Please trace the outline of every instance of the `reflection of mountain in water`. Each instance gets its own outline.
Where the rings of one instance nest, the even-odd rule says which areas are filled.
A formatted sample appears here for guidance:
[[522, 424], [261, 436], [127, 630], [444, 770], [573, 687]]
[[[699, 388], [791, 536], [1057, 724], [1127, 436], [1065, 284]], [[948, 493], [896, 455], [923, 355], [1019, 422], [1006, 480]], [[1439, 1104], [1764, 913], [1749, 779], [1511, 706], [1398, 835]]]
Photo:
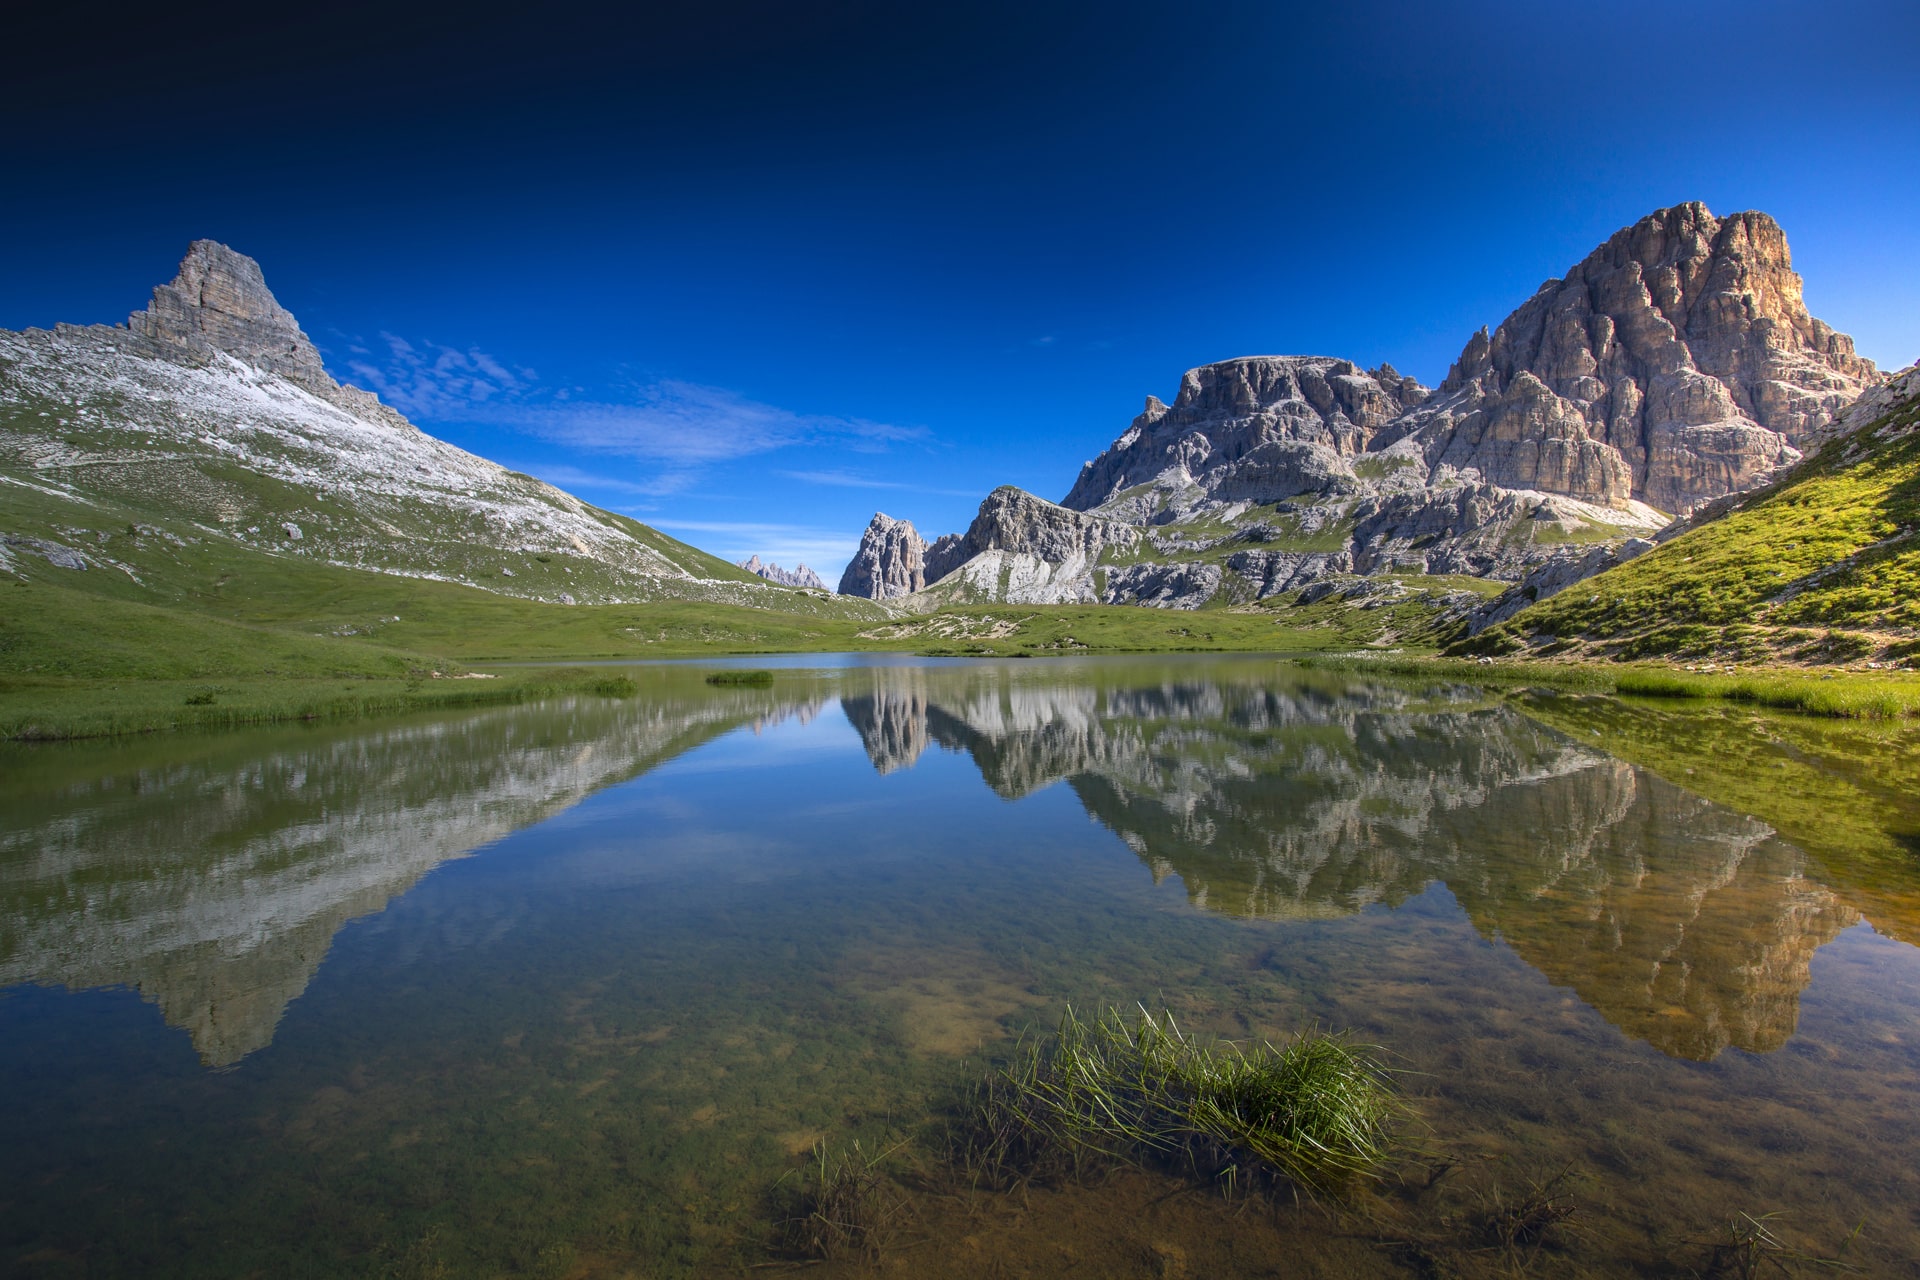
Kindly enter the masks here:
[[30, 982], [79, 988], [131, 984], [188, 1034], [208, 1065], [227, 1065], [268, 1044], [287, 1004], [304, 990], [344, 922], [382, 909], [440, 863], [548, 817], [733, 725], [775, 712], [766, 693], [717, 694], [646, 702], [582, 699], [350, 731], [207, 740], [197, 759], [144, 763], [134, 747], [57, 778], [14, 776], [0, 794], [0, 986]]
[[1442, 880], [1483, 935], [1500, 937], [1551, 981], [1568, 986], [1621, 1029], [1677, 1056], [1707, 1060], [1729, 1044], [1763, 1053], [1792, 1035], [1812, 952], [1859, 917], [1830, 890], [1806, 878], [1802, 855], [1761, 823], [1717, 807], [1508, 709], [1481, 705], [1466, 694], [1285, 678], [1243, 683], [1171, 677], [1151, 686], [1050, 683], [1008, 671], [881, 670], [842, 704], [882, 773], [912, 764], [929, 743], [970, 754], [994, 790], [1013, 797], [1064, 779], [1088, 810], [1137, 852], [1156, 878], [1180, 875], [1194, 904], [1230, 914], [1277, 918], [1339, 915], [1401, 901]]

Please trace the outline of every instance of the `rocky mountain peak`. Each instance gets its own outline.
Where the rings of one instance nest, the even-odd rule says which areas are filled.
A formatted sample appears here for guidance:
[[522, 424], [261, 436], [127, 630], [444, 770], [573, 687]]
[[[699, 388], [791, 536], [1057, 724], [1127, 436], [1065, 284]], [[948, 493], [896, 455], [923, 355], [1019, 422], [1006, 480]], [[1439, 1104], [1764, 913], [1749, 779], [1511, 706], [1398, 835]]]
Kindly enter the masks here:
[[792, 587], [826, 590], [825, 583], [813, 569], [801, 562], [791, 571], [776, 564], [763, 562], [756, 553], [745, 560], [737, 562], [737, 566], [768, 581]]
[[1331, 456], [1352, 456], [1365, 450], [1377, 430], [1409, 406], [1426, 399], [1426, 388], [1383, 365], [1389, 384], [1347, 360], [1314, 356], [1255, 356], [1229, 360], [1188, 370], [1170, 407], [1150, 397], [1145, 411], [1101, 458], [1087, 464], [1062, 504], [1080, 511], [1100, 506], [1122, 490], [1145, 484], [1175, 467], [1196, 477], [1227, 468], [1260, 451], [1292, 453], [1304, 445]]
[[1432, 466], [1474, 467], [1492, 484], [1554, 492], [1617, 506], [1636, 498], [1667, 511], [1684, 513], [1704, 501], [1751, 487], [1826, 433], [1842, 409], [1881, 378], [1873, 363], [1857, 355], [1850, 339], [1808, 313], [1783, 231], [1763, 212], [1742, 212], [1717, 220], [1703, 203], [1691, 202], [1656, 211], [1612, 236], [1560, 279], [1548, 281], [1491, 333], [1483, 329], [1470, 338], [1435, 397], [1383, 433], [1383, 443], [1415, 437]]
[[173, 282], [155, 287], [148, 309], [129, 316], [128, 328], [155, 342], [200, 352], [221, 351], [252, 366], [276, 373], [304, 386], [333, 385], [318, 352], [293, 315], [280, 305], [268, 288], [256, 260], [210, 239], [192, 242]]
[[918, 591], [926, 585], [925, 558], [928, 544], [911, 522], [876, 512], [862, 536], [858, 549], [844, 571], [837, 588], [840, 594], [860, 596], [876, 600], [894, 598]]

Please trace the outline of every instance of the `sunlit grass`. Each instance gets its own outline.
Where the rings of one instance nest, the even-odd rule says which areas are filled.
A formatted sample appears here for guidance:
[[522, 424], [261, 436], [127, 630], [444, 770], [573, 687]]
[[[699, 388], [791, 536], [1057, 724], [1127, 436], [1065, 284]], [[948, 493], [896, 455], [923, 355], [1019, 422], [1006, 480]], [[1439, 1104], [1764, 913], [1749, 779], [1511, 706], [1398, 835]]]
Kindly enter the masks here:
[[1374, 1173], [1393, 1150], [1395, 1130], [1406, 1111], [1375, 1050], [1341, 1035], [1308, 1032], [1283, 1048], [1195, 1038], [1180, 1030], [1169, 1013], [1156, 1017], [1142, 1008], [1131, 1020], [1115, 1008], [1090, 1021], [1067, 1009], [1052, 1037], [1024, 1040], [1012, 1060], [976, 1086], [958, 1148], [964, 1168], [988, 1186], [1080, 1170], [1089, 1159], [1141, 1162], [1169, 1159], [1232, 1185], [1263, 1174], [1284, 1179], [1312, 1193], [1337, 1193]]

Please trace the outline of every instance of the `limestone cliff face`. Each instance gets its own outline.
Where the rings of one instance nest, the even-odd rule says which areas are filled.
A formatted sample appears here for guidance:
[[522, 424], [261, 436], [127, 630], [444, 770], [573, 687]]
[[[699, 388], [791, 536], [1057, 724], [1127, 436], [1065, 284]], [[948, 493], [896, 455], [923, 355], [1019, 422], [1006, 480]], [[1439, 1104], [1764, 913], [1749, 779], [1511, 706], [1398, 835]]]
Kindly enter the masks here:
[[929, 545], [910, 522], [875, 513], [840, 584], [840, 592], [883, 599], [909, 595], [941, 583], [950, 583], [949, 594], [1029, 604], [1097, 600], [1092, 568], [1107, 548], [1129, 549], [1139, 541], [1139, 532], [1129, 525], [1058, 506], [1010, 485], [989, 494], [965, 535], [945, 535]]
[[1235, 359], [1187, 371], [1171, 407], [1150, 396], [1144, 412], [1101, 457], [1086, 464], [1062, 505], [1082, 511], [1100, 506], [1125, 490], [1150, 483], [1173, 467], [1183, 470], [1204, 488], [1269, 501], [1322, 488], [1352, 474], [1342, 461], [1363, 452], [1380, 426], [1427, 397], [1426, 389], [1387, 366], [1369, 372], [1332, 357], [1265, 357]]
[[405, 418], [362, 389], [338, 383], [326, 370], [320, 354], [291, 313], [281, 306], [268, 288], [259, 262], [218, 242], [204, 239], [192, 242], [172, 282], [155, 287], [147, 310], [130, 315], [127, 328], [155, 345], [202, 358], [219, 351], [255, 368], [279, 375], [321, 399], [360, 416], [411, 429]]
[[910, 522], [876, 512], [863, 534], [858, 550], [844, 571], [837, 588], [839, 593], [881, 600], [912, 594], [926, 586], [925, 558], [928, 544]]
[[1704, 501], [1752, 487], [1824, 434], [1842, 410], [1880, 377], [1847, 338], [1807, 312], [1782, 229], [1764, 213], [1748, 212], [1717, 220], [1702, 203], [1689, 203], [1658, 211], [1617, 233], [1559, 280], [1550, 281], [1492, 332], [1473, 336], [1435, 396], [1383, 432], [1382, 444], [1413, 438], [1431, 466], [1475, 467], [1492, 484], [1559, 493], [1617, 506], [1635, 497], [1665, 511], [1685, 513]]

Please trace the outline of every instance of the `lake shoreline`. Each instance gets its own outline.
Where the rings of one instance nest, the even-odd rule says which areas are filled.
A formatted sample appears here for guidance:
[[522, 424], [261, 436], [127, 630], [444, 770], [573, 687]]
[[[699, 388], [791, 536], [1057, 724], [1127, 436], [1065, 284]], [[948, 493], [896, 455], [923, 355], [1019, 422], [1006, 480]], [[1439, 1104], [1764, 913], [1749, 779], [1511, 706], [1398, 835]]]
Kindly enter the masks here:
[[[901, 653], [897, 647], [802, 650], [711, 650], [629, 659], [597, 655], [543, 662], [502, 664], [499, 672], [470, 671], [449, 662], [446, 670], [395, 677], [368, 676], [177, 679], [93, 678], [0, 680], [0, 740], [18, 742], [59, 741], [308, 721], [346, 721], [442, 709], [504, 705], [550, 696], [577, 694], [624, 697], [636, 692], [632, 680], [608, 673], [618, 666], [802, 654]], [[1443, 677], [1501, 686], [1530, 685], [1613, 696], [1718, 701], [1845, 719], [1895, 719], [1920, 715], [1920, 674], [1774, 665], [1688, 668], [1654, 663], [1452, 658], [1424, 652], [1334, 653], [1314, 649], [1161, 648], [1087, 647], [1039, 652], [920, 650], [914, 656], [989, 659], [1172, 655], [1264, 656], [1314, 669], [1386, 676]]]

